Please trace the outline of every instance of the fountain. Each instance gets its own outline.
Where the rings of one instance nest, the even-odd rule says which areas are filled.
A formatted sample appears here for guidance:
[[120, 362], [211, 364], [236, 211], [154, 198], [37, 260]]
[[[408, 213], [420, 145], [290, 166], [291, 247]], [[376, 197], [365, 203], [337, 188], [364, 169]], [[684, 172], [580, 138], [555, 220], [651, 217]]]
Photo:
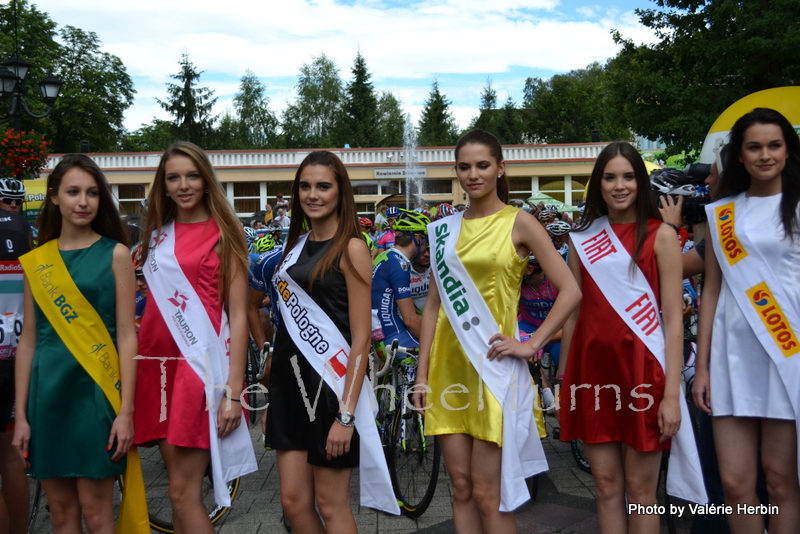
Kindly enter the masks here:
[[425, 173], [420, 173], [417, 167], [417, 138], [416, 129], [412, 122], [410, 114], [407, 114], [403, 133], [404, 147], [403, 155], [405, 163], [405, 179], [406, 209], [413, 209], [416, 207], [417, 199], [421, 199], [422, 191], [422, 178]]

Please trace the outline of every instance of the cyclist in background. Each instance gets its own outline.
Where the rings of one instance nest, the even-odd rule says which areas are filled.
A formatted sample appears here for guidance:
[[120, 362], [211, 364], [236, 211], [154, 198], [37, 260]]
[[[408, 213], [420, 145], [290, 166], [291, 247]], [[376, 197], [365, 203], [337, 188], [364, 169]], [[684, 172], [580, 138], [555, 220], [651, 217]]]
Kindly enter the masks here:
[[396, 236], [394, 248], [383, 252], [378, 256], [373, 264], [372, 281], [372, 308], [378, 310], [378, 316], [385, 340], [397, 339], [401, 346], [415, 348], [419, 346], [420, 316], [416, 314], [411, 291], [411, 263], [427, 240], [427, 225], [431, 220], [418, 212], [407, 210], [398, 210], [400, 213], [394, 225]]
[[545, 228], [552, 237], [552, 241], [559, 254], [566, 259], [568, 256], [569, 250], [568, 235], [572, 227], [566, 222], [558, 220], [546, 225]]
[[[259, 253], [251, 259], [248, 316], [248, 323], [251, 337], [259, 349], [263, 347], [265, 342], [273, 342], [273, 325], [277, 325], [278, 319], [277, 308], [272, 304], [276, 302], [277, 294], [271, 280], [283, 252], [283, 245], [277, 245], [272, 236], [268, 235], [259, 239], [256, 243], [256, 247]], [[269, 375], [269, 361], [266, 374], [267, 380]], [[271, 309], [271, 318], [269, 312], [266, 308]]]
[[0, 303], [0, 481], [2, 485], [2, 495], [0, 499], [0, 533], [24, 534], [27, 530], [28, 510], [28, 486], [22, 461], [12, 444], [14, 426], [15, 370], [15, 357], [23, 320], [23, 273], [18, 258], [30, 250], [30, 227], [26, 219], [20, 214], [25, 192], [24, 183], [12, 178], [2, 178], [0, 182], [0, 292], [2, 296]]
[[372, 222], [369, 218], [363, 217], [359, 219], [359, 226], [360, 224], [362, 238], [364, 239], [367, 244], [371, 257], [374, 260], [378, 253], [377, 247], [372, 235], [370, 234], [370, 230], [373, 226]]
[[417, 314], [421, 315], [423, 309], [429, 292], [430, 270], [431, 261], [430, 260], [430, 251], [428, 243], [424, 243], [415, 258], [412, 260], [410, 274], [410, 285], [412, 297]]
[[400, 214], [400, 209], [395, 207], [390, 207], [386, 209], [385, 214], [387, 221], [384, 225], [384, 232], [378, 235], [377, 243], [378, 253], [391, 249], [395, 244], [395, 237], [394, 224]]

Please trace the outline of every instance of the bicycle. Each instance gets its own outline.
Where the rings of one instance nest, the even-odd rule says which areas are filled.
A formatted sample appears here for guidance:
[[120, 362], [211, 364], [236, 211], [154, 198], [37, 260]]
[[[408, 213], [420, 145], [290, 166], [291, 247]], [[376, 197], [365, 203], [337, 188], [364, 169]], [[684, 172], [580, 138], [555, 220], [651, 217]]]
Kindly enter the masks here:
[[42, 494], [43, 495], [40, 481], [31, 475], [27, 475], [29, 491], [29, 510], [28, 533], [33, 534], [40, 509], [43, 505], [47, 510], [46, 497], [43, 504]]
[[[265, 374], [267, 360], [273, 349], [269, 342], [265, 342], [262, 350], [259, 350], [255, 343], [251, 340], [248, 347], [247, 361], [245, 370], [246, 396], [245, 400], [249, 418], [250, 426], [254, 425], [259, 420], [260, 416], [259, 412], [263, 409], [265, 409], [268, 402], [268, 394], [261, 382]], [[266, 402], [261, 402], [259, 398], [264, 398]]]
[[375, 375], [375, 379], [382, 382], [377, 395], [379, 412], [377, 418], [378, 428], [386, 456], [393, 488], [402, 514], [410, 518], [420, 517], [429, 507], [437, 485], [441, 459], [441, 452], [437, 438], [425, 436], [424, 420], [421, 414], [412, 407], [410, 389], [414, 384], [419, 350], [399, 347], [396, 338], [387, 351], [382, 367]]

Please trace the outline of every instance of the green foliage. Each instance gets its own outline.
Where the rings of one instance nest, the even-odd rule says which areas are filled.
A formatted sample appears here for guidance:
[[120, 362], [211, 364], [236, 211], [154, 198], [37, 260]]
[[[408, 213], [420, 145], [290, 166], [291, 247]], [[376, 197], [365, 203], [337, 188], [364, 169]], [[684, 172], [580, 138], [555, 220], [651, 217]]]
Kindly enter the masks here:
[[401, 107], [401, 103], [391, 92], [383, 92], [378, 101], [378, 131], [379, 137], [377, 146], [384, 147], [402, 147], [404, 142], [403, 138], [405, 121], [405, 115]]
[[323, 53], [312, 59], [311, 64], [305, 64], [301, 67], [297, 88], [298, 98], [284, 110], [282, 124], [285, 148], [329, 148], [334, 146], [335, 127], [342, 104], [343, 96], [342, 84], [336, 64]]
[[348, 83], [345, 89], [340, 118], [336, 134], [339, 147], [348, 144], [353, 148], [380, 146], [378, 126], [376, 119], [378, 115], [378, 101], [364, 57], [359, 50], [352, 69], [353, 80]]
[[573, 70], [566, 74], [555, 75], [546, 81], [539, 78], [527, 78], [524, 91], [524, 107], [531, 111], [527, 118], [526, 135], [530, 142], [543, 143], [571, 143], [591, 141], [591, 131], [595, 129], [600, 130], [601, 140], [631, 139], [632, 135], [626, 126], [612, 110], [607, 93], [604, 68], [596, 62], [583, 69]]
[[167, 83], [167, 100], [156, 99], [162, 108], [170, 113], [174, 118], [174, 123], [177, 127], [181, 138], [206, 148], [207, 142], [212, 141], [213, 124], [217, 117], [210, 115], [217, 99], [213, 97], [214, 92], [205, 87], [197, 87], [202, 71], [197, 71], [195, 66], [189, 59], [188, 53], [184, 52], [179, 63], [181, 70], [176, 74], [170, 76], [180, 84]]
[[437, 80], [434, 80], [431, 91], [422, 111], [418, 131], [418, 140], [419, 146], [452, 146], [458, 141], [458, 130], [453, 116], [449, 110], [450, 102], [441, 94]]
[[[116, 149], [123, 135], [123, 115], [132, 103], [134, 91], [132, 82], [120, 58], [101, 51], [97, 35], [68, 25], [57, 32], [57, 25], [49, 16], [24, 0], [12, 0], [8, 4], [0, 6], [0, 60], [6, 60], [18, 49], [22, 58], [31, 63], [31, 68], [23, 85], [27, 91], [26, 103], [34, 114], [43, 114], [47, 108], [41, 99], [38, 84], [48, 73], [53, 73], [65, 82], [51, 115], [43, 120], [30, 118], [23, 112], [20, 126], [24, 131], [33, 129], [46, 135], [52, 142], [54, 152], [78, 151], [80, 140], [89, 140], [92, 151], [110, 151]], [[2, 126], [13, 127], [13, 119], [2, 119]], [[63, 45], [54, 40], [58, 33]]]
[[800, 83], [800, 59], [796, 51], [800, 48], [800, 2], [791, 0], [656, 0], [657, 9], [637, 10], [642, 23], [655, 31], [660, 41], [653, 45], [637, 45], [616, 32], [615, 39], [623, 49], [609, 64], [609, 84], [614, 106], [637, 133], [652, 139], [660, 138], [669, 145], [668, 154], [699, 151], [708, 130], [720, 113], [737, 100], [755, 91]]
[[[257, 149], [277, 146], [277, 136], [278, 120], [274, 113], [269, 108], [269, 100], [265, 93], [267, 87], [262, 84], [252, 71], [248, 70], [242, 78], [239, 91], [234, 98], [234, 105], [237, 115], [235, 122], [236, 137], [231, 144], [236, 146], [228, 146], [228, 148]], [[219, 130], [223, 130], [224, 122], [229, 119], [235, 120], [228, 115], [221, 122]]]
[[524, 126], [521, 114], [515, 103], [509, 95], [505, 104], [500, 112], [496, 114], [496, 124], [493, 132], [502, 145], [523, 144]]
[[494, 133], [497, 131], [497, 94], [492, 85], [491, 79], [487, 77], [487, 82], [481, 94], [481, 101], [479, 107], [479, 115], [473, 118], [467, 130], [478, 128]]
[[126, 133], [121, 142], [120, 147], [121, 151], [126, 152], [162, 152], [174, 142], [180, 138], [178, 129], [173, 122], [154, 118], [150, 124], [142, 124], [138, 130], [132, 132]]

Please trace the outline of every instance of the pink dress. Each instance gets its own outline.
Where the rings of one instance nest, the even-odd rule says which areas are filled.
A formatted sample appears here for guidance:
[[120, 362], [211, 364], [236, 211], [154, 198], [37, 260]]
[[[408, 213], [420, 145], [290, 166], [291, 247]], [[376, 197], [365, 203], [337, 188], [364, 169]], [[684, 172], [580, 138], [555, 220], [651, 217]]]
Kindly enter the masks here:
[[[150, 444], [155, 440], [166, 438], [167, 442], [176, 446], [209, 449], [209, 424], [204, 383], [179, 352], [153, 298], [148, 298], [138, 337], [140, 356], [171, 359], [163, 362], [155, 359], [139, 359], [136, 385], [134, 418], [135, 444]], [[175, 222], [175, 228], [177, 261], [202, 302], [218, 335], [223, 305], [219, 288], [220, 261], [214, 249], [219, 240], [219, 230], [214, 220], [210, 218], [207, 222], [186, 224]]]

